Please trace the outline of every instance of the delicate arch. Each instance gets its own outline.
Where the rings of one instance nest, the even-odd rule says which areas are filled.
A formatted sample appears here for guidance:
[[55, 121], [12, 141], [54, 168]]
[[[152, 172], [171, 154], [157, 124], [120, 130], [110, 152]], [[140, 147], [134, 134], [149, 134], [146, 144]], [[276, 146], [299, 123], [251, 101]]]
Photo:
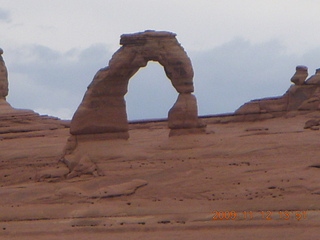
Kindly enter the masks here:
[[[189, 58], [184, 50], [175, 38], [176, 34], [168, 32], [144, 31], [146, 32], [131, 34], [125, 34], [121, 36], [120, 44], [123, 46], [114, 54], [109, 62], [109, 66], [98, 71], [88, 88], [80, 105], [75, 113], [71, 122], [70, 131], [72, 135], [97, 134], [106, 133], [125, 133], [121, 138], [128, 138], [128, 124], [124, 96], [127, 92], [128, 84], [129, 79], [142, 67], [145, 67], [149, 61], [157, 61], [163, 66], [167, 76], [178, 93], [184, 96], [179, 96], [174, 108], [169, 111], [169, 128], [191, 128], [198, 127], [196, 102], [195, 97], [190, 94], [194, 91], [193, 82], [193, 70], [191, 62]], [[187, 116], [189, 119], [192, 114], [192, 121], [183, 119]], [[189, 105], [189, 107], [183, 107]]]

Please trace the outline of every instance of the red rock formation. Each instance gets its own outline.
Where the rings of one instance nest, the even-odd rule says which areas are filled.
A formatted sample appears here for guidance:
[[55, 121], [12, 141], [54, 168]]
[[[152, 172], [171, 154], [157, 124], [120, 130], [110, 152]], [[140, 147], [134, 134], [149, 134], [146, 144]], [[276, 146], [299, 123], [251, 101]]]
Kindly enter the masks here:
[[247, 120], [256, 120], [275, 117], [284, 115], [291, 111], [299, 112], [300, 111], [309, 111], [320, 110], [320, 91], [319, 70], [317, 70], [316, 75], [311, 76], [306, 82], [305, 80], [307, 77], [307, 67], [303, 66], [297, 66], [295, 75], [290, 80], [296, 84], [291, 86], [283, 96], [278, 97], [253, 100], [243, 105], [235, 111], [235, 115], [237, 115], [235, 119], [240, 121]]
[[306, 84], [313, 85], [320, 85], [320, 69], [319, 67], [316, 71], [315, 75], [311, 76], [306, 82]]
[[[108, 66], [98, 71], [93, 80], [89, 86], [81, 103], [74, 115], [71, 124], [70, 130], [71, 136], [67, 142], [62, 160], [68, 167], [70, 171], [67, 177], [72, 177], [84, 174], [103, 175], [99, 168], [95, 163], [95, 159], [100, 159], [97, 156], [99, 152], [105, 154], [105, 145], [100, 146], [102, 141], [109, 139], [128, 139], [128, 124], [124, 96], [127, 92], [128, 84], [129, 79], [142, 67], [145, 67], [149, 61], [157, 61], [162, 65], [167, 76], [171, 81], [173, 86], [179, 94], [178, 98], [176, 102], [169, 112], [168, 117], [168, 125], [171, 130], [169, 136], [175, 135], [199, 133], [205, 132], [204, 125], [198, 120], [197, 102], [195, 96], [191, 94], [194, 90], [193, 81], [193, 70], [191, 62], [185, 51], [178, 42], [174, 33], [166, 32], [146, 31], [139, 33], [122, 35], [120, 42], [122, 46], [112, 57]], [[109, 149], [106, 151], [114, 151], [114, 149]]]
[[8, 76], [7, 69], [5, 65], [5, 63], [1, 55], [3, 54], [3, 51], [0, 47], [0, 99], [5, 99], [8, 94]]
[[168, 114], [168, 125], [171, 130], [170, 132], [170, 136], [183, 134], [188, 133], [200, 133], [205, 132], [205, 126], [199, 121], [198, 116], [197, 104], [195, 96], [191, 94], [179, 94], [178, 98], [175, 104], [170, 110]]
[[291, 82], [295, 83], [297, 85], [301, 85], [305, 83], [305, 79], [307, 78], [308, 74], [308, 68], [305, 66], [304, 66], [301, 65], [296, 67], [296, 71], [294, 75], [291, 79]]
[[[175, 38], [176, 34], [168, 32], [145, 31], [140, 33], [122, 35], [120, 42], [122, 46], [112, 57], [108, 66], [98, 71], [84, 96], [83, 100], [74, 115], [71, 124], [70, 133], [75, 136], [89, 134], [107, 134], [105, 138], [128, 138], [128, 124], [124, 96], [127, 92], [128, 82], [131, 77], [142, 67], [146, 66], [148, 61], [157, 61], [163, 66], [167, 76], [171, 81], [174, 87], [181, 96], [179, 96], [177, 102], [170, 112], [169, 121], [169, 127], [175, 129], [179, 128], [183, 129], [196, 128], [202, 125], [198, 123], [196, 99], [190, 94], [194, 91], [193, 82], [193, 71], [191, 61], [184, 50]], [[182, 99], [188, 99], [188, 107], [180, 107]]]

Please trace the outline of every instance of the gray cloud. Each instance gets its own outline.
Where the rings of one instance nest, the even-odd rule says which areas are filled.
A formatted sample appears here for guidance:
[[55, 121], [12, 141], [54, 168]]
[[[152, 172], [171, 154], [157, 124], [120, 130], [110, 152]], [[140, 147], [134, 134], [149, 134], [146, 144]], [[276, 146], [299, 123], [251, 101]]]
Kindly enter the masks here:
[[64, 54], [43, 46], [33, 45], [29, 45], [16, 49], [7, 49], [4, 57], [9, 71], [9, 88], [10, 90], [8, 100], [13, 106], [21, 108], [41, 109], [50, 113], [61, 112], [61, 109], [70, 109], [70, 112], [74, 112], [76, 108], [79, 104], [87, 87], [91, 81], [96, 71], [102, 67], [107, 65], [107, 60], [112, 55], [106, 49], [105, 45], [94, 45], [82, 51], [75, 49], [69, 51]]
[[0, 23], [1, 21], [6, 22], [10, 22], [11, 20], [11, 16], [10, 12], [4, 9], [0, 8]]
[[197, 96], [199, 103], [200, 114], [232, 112], [242, 104], [252, 99], [279, 95], [283, 94], [290, 84], [289, 78], [295, 71], [294, 67], [298, 61], [295, 56], [286, 55], [284, 52], [285, 48], [278, 42], [272, 41], [261, 44], [253, 44], [242, 39], [236, 39], [210, 51], [199, 53], [191, 53], [195, 70], [195, 80]]
[[[303, 64], [308, 66], [310, 75], [314, 73], [320, 53], [320, 47], [301, 56], [285, 54], [285, 48], [278, 41], [272, 41], [261, 44], [253, 44], [242, 39], [236, 39], [209, 51], [201, 52], [189, 52], [195, 72], [195, 94], [198, 100], [199, 114], [203, 115], [207, 114], [232, 112], [245, 102], [258, 98], [281, 95], [290, 87], [290, 79], [294, 72], [296, 65]], [[83, 50], [75, 49], [62, 53], [46, 47], [37, 45], [32, 45], [14, 49], [5, 49], [5, 58], [9, 71], [10, 91], [8, 101], [15, 107], [40, 110], [44, 113], [70, 118], [72, 114], [80, 103], [88, 85], [91, 81], [97, 70], [107, 65], [112, 54], [104, 44], [97, 44]], [[129, 119], [136, 119], [166, 117], [168, 111], [177, 98], [177, 94], [170, 82], [166, 77], [162, 67], [157, 63], [149, 63], [147, 67], [142, 69], [130, 80], [128, 93], [125, 97], [127, 102], [127, 108]]]

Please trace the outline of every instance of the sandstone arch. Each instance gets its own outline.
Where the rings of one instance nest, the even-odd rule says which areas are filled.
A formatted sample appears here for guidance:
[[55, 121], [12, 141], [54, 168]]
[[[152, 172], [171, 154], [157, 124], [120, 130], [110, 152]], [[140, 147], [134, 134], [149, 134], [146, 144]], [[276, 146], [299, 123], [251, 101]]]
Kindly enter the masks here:
[[173, 107], [169, 112], [168, 120], [170, 129], [196, 129], [202, 127], [198, 120], [196, 98], [191, 94], [194, 90], [193, 81], [193, 70], [191, 62], [185, 51], [178, 42], [174, 33], [166, 32], [147, 31], [139, 33], [122, 35], [120, 42], [122, 46], [112, 57], [108, 66], [99, 70], [88, 88], [80, 105], [74, 115], [71, 122], [70, 132], [72, 135], [81, 136], [91, 134], [107, 134], [113, 138], [128, 138], [128, 124], [124, 96], [127, 92], [128, 84], [129, 79], [142, 67], [145, 67], [149, 61], [157, 61], [163, 66], [167, 76], [171, 81], [173, 86], [179, 94], [177, 101]]

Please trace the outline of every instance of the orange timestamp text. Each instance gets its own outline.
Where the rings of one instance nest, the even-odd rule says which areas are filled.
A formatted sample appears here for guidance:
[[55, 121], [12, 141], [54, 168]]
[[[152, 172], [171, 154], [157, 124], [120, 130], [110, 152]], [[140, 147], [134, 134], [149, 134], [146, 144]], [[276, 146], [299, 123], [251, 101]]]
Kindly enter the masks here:
[[275, 219], [282, 219], [286, 220], [290, 219], [294, 219], [298, 220], [307, 218], [307, 212], [305, 211], [292, 211], [286, 210], [272, 211], [221, 211], [216, 210], [212, 211], [213, 214], [212, 219], [217, 220], [230, 220], [243, 219], [241, 220], [250, 219], [264, 219], [268, 220]]

